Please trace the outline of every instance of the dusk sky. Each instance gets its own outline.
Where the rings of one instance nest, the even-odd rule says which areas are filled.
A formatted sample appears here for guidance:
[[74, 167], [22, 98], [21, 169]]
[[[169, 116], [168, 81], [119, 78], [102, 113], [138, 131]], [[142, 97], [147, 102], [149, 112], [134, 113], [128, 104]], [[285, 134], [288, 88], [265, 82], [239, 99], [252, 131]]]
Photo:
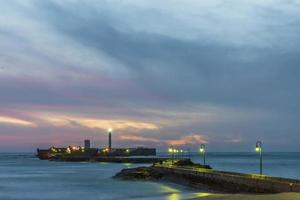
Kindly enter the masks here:
[[0, 0], [0, 151], [34, 151], [37, 147], [46, 148], [50, 146], [82, 145], [84, 139], [92, 139], [92, 146], [103, 147], [107, 144], [107, 128], [113, 128], [113, 146], [153, 146], [164, 151], [171, 145], [195, 149], [202, 143], [206, 143], [208, 151], [253, 151], [256, 140], [262, 140], [266, 151], [299, 151], [300, 135], [300, 0], [209, 0], [205, 1], [193, 0], [63, 0]]

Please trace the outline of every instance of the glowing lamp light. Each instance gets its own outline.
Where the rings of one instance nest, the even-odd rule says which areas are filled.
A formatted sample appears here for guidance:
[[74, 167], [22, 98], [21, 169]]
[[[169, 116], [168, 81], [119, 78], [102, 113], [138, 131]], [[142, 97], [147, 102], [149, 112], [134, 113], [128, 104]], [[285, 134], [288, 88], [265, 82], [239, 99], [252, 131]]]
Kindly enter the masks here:
[[261, 150], [261, 148], [260, 147], [256, 147], [255, 150], [256, 152], [260, 152]]
[[110, 133], [112, 133], [113, 129], [111, 128], [109, 128], [108, 131]]
[[206, 157], [205, 153], [206, 155], [205, 144], [201, 144], [200, 147], [199, 151], [200, 151], [201, 154], [203, 154], [203, 163], [205, 166], [206, 162]]
[[205, 145], [203, 144], [201, 144], [199, 151], [202, 153], [206, 152], [205, 151]]
[[126, 149], [126, 153], [129, 153], [131, 151], [128, 149]]
[[57, 151], [53, 145], [50, 150], [52, 151], [50, 152], [57, 152]]
[[263, 160], [262, 155], [262, 142], [261, 141], [257, 141], [256, 144], [255, 151], [260, 154], [260, 175], [262, 175], [263, 168], [262, 170], [263, 167], [262, 164], [263, 166], [262, 161], [263, 163], [262, 158]]
[[258, 153], [262, 152], [262, 142], [260, 141], [258, 141], [256, 142], [255, 151]]
[[174, 161], [174, 155], [176, 151], [176, 150], [172, 145], [168, 150], [168, 152], [171, 154], [172, 158], [171, 160], [173, 165]]
[[76, 151], [80, 150], [80, 147], [74, 146], [72, 146], [72, 150], [75, 151]]
[[71, 149], [68, 147], [66, 150], [66, 151], [69, 155], [71, 153]]

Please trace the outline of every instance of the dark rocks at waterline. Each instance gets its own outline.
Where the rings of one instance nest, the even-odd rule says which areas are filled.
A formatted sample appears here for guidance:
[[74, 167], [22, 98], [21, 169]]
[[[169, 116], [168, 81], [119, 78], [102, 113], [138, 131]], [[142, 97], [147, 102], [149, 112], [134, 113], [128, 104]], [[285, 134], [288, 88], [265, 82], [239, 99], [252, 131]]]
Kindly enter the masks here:
[[158, 180], [163, 178], [164, 176], [163, 174], [158, 172], [154, 167], [139, 167], [137, 168], [123, 169], [112, 178], [116, 178], [124, 180]]
[[205, 165], [194, 163], [189, 159], [185, 159], [183, 160], [179, 160], [174, 163], [175, 166], [184, 166], [195, 167], [208, 169], [212, 169], [209, 165]]

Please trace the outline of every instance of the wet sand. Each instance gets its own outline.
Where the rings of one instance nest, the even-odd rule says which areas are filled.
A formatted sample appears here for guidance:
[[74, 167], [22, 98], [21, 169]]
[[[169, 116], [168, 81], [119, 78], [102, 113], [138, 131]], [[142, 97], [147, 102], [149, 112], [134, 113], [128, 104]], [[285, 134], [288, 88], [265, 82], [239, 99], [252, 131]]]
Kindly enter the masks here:
[[246, 195], [241, 194], [223, 195], [219, 194], [215, 195], [209, 195], [201, 197], [194, 198], [191, 200], [300, 200], [300, 193], [283, 193], [279, 194], [275, 194], [259, 195], [252, 195], [244, 194]]

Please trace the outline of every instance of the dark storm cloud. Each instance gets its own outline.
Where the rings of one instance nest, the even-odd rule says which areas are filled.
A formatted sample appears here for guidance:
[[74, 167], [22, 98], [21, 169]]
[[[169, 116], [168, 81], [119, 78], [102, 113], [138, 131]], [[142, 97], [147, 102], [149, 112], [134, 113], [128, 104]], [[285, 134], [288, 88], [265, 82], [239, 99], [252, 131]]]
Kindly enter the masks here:
[[[208, 43], [201, 38], [190, 41], [163, 35], [140, 32], [117, 30], [115, 22], [104, 12], [97, 12], [89, 7], [81, 6], [62, 7], [53, 3], [41, 2], [41, 10], [47, 10], [44, 14], [46, 21], [59, 31], [78, 42], [97, 50], [103, 51], [126, 65], [136, 76], [137, 83], [141, 84], [150, 92], [162, 97], [169, 102], [197, 102], [221, 104], [229, 106], [250, 106], [274, 109], [282, 109], [299, 110], [299, 95], [297, 91], [300, 81], [298, 77], [300, 70], [298, 66], [300, 59], [298, 55], [300, 51], [297, 47], [287, 52], [277, 48], [280, 41], [272, 41], [274, 48], [270, 47], [264, 48], [249, 46], [231, 46], [227, 44]], [[286, 32], [283, 27], [277, 27], [273, 25], [269, 32], [279, 32], [284, 36]], [[298, 37], [295, 42], [300, 42]]]

